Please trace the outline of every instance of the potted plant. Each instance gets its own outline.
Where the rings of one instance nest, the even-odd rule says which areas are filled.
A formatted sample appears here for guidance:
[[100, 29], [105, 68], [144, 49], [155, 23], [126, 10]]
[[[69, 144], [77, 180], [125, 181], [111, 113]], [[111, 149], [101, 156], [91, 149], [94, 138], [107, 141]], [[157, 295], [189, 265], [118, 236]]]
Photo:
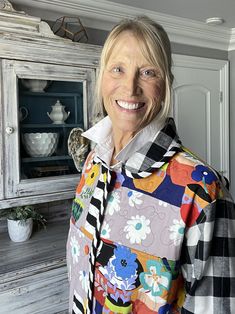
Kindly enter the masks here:
[[46, 222], [45, 218], [39, 213], [35, 210], [33, 206], [29, 205], [24, 205], [26, 206], [20, 206], [14, 207], [7, 209], [0, 210], [0, 218], [5, 217], [7, 218], [8, 231], [10, 239], [14, 242], [21, 242], [25, 241], [29, 239], [32, 233], [33, 226], [33, 222], [36, 222], [37, 226], [42, 225], [44, 228]]

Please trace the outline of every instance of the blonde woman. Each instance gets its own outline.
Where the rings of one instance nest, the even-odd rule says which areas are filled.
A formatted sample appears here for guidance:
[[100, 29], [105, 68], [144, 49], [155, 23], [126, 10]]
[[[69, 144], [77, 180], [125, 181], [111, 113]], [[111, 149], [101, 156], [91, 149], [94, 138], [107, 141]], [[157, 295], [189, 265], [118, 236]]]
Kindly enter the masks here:
[[172, 81], [170, 43], [166, 33], [160, 25], [144, 16], [120, 22], [111, 32], [106, 41], [101, 55], [99, 76], [97, 83], [96, 108], [99, 115], [103, 115], [103, 119], [82, 135], [97, 144], [86, 160], [73, 204], [71, 221], [67, 247], [67, 255], [70, 284], [70, 313], [128, 313], [149, 314], [162, 313], [228, 314], [235, 311], [235, 264], [233, 260], [235, 249], [235, 215], [233, 202], [219, 174], [183, 147], [177, 133], [173, 119], [169, 117]]

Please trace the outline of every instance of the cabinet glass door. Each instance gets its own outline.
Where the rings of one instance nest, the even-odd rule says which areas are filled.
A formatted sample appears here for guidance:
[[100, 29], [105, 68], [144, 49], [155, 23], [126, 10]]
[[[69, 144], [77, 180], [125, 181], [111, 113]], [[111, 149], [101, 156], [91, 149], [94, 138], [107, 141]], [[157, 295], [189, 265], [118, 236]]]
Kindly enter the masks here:
[[64, 175], [73, 174], [77, 174], [78, 170], [75, 166], [71, 156], [69, 156], [67, 144], [69, 135], [72, 129], [78, 127], [84, 130], [86, 127], [86, 117], [84, 117], [83, 102], [83, 82], [77, 82], [57, 81], [37, 80], [22, 79], [18, 80], [19, 102], [19, 106], [18, 110], [20, 125], [20, 133], [21, 179], [25, 179]]
[[7, 156], [11, 156], [11, 160], [6, 160], [7, 166], [8, 197], [36, 195], [54, 193], [60, 193], [62, 199], [68, 192], [73, 193], [79, 178], [79, 172], [81, 168], [75, 166], [73, 160], [68, 151], [68, 138], [72, 129], [77, 128], [83, 130], [88, 129], [92, 104], [92, 99], [95, 71], [91, 69], [85, 69], [78, 67], [74, 67], [5, 60], [4, 65], [8, 86], [12, 86], [11, 91], [4, 83], [4, 101], [6, 128], [6, 144]]

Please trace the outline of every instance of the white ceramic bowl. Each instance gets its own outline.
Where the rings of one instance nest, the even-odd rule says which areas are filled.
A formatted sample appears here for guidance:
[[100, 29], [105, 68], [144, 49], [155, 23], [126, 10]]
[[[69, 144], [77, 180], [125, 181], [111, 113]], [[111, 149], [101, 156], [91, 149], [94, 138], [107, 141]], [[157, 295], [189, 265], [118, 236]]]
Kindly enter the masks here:
[[47, 80], [29, 79], [22, 79], [22, 84], [28, 89], [33, 92], [44, 92], [44, 90], [47, 86], [48, 82]]
[[22, 134], [22, 139], [26, 152], [32, 157], [45, 157], [50, 156], [54, 153], [56, 149], [58, 144], [59, 134], [57, 133], [26, 133]]

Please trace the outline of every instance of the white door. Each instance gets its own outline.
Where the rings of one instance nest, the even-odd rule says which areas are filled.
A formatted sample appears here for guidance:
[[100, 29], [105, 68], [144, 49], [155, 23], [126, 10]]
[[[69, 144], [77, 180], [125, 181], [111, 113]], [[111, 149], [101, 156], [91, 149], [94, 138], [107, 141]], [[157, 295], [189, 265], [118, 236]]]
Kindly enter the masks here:
[[193, 57], [181, 55], [173, 55], [173, 71], [175, 78], [173, 89], [173, 115], [175, 119], [179, 134], [184, 146], [188, 147], [200, 157], [228, 178], [229, 178], [229, 132], [228, 99], [228, 62], [223, 60], [218, 60], [205, 58]]
[[[3, 189], [4, 185], [4, 176], [3, 159], [3, 155], [1, 150], [0, 155], [0, 200], [4, 198], [4, 193]], [[0, 109], [0, 148], [2, 148], [3, 142], [3, 118], [2, 114], [3, 110], [2, 106], [2, 102], [1, 100]], [[0, 93], [0, 100], [1, 98], [1, 92]], [[0, 69], [1, 67], [1, 62], [0, 64]], [[1, 80], [0, 83], [1, 85]], [[1, 86], [0, 89], [1, 90]]]

